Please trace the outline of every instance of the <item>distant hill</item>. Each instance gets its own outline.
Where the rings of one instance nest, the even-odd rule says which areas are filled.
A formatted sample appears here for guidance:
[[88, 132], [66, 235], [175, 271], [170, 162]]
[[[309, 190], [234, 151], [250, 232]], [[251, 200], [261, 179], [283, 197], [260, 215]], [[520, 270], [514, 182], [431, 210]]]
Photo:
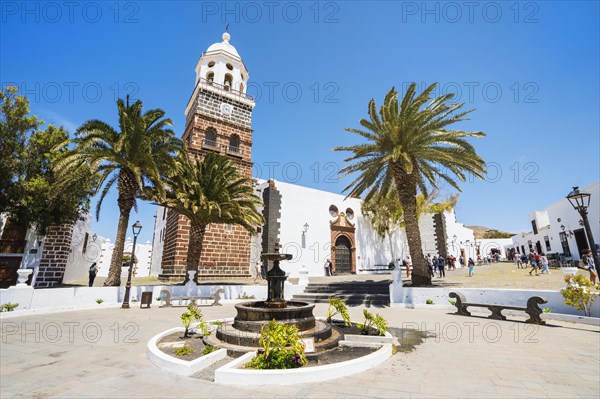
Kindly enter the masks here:
[[[465, 227], [473, 230], [474, 231], [474, 235], [476, 239], [484, 239], [485, 235], [488, 230], [493, 230], [497, 231], [502, 234], [500, 235], [506, 235], [507, 237], [505, 238], [511, 238], [509, 237], [515, 234], [515, 233], [506, 232], [488, 227], [482, 226], [465, 226]], [[499, 237], [488, 237], [491, 238], [504, 238], [501, 236]]]

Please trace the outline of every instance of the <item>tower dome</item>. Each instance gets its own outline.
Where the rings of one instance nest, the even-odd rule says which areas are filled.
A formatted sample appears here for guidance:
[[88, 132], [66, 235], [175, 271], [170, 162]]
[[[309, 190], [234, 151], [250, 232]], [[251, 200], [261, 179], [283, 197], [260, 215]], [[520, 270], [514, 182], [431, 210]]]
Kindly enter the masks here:
[[196, 84], [201, 83], [232, 94], [241, 94], [245, 96], [247, 84], [249, 77], [248, 71], [237, 51], [233, 45], [229, 42], [231, 37], [229, 33], [225, 32], [222, 36], [223, 41], [211, 45], [206, 52], [202, 54], [196, 68]]

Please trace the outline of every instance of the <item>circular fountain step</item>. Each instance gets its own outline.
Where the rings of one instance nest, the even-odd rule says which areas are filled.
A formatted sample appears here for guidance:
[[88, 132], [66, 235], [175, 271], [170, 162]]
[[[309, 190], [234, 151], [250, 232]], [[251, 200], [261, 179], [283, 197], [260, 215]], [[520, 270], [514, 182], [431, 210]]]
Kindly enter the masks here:
[[[204, 338], [205, 344], [227, 349], [229, 356], [237, 357], [247, 352], [255, 351], [259, 345], [260, 333], [240, 331], [233, 328], [231, 322], [222, 324], [218, 329], [216, 333]], [[315, 342], [315, 352], [319, 352], [336, 347], [342, 336], [336, 329], [332, 328], [330, 324], [323, 321], [317, 320], [314, 328], [300, 333], [303, 339], [314, 338]]]

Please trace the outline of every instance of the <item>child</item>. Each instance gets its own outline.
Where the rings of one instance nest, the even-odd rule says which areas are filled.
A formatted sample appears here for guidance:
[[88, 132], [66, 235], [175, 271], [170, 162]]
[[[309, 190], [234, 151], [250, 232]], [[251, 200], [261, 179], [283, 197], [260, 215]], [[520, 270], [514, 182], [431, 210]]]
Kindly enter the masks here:
[[474, 274], [474, 269], [475, 263], [472, 258], [469, 258], [468, 263], [469, 272], [469, 276], [472, 277]]

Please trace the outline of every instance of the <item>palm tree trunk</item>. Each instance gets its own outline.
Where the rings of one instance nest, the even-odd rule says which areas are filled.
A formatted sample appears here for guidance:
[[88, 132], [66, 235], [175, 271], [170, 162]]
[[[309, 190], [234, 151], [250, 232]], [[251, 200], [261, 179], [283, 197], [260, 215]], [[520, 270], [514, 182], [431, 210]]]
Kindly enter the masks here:
[[129, 221], [130, 212], [133, 207], [135, 200], [135, 180], [132, 180], [126, 173], [122, 171], [119, 176], [119, 180], [118, 184], [119, 190], [118, 204], [120, 212], [118, 226], [108, 277], [104, 283], [104, 286], [120, 286], [124, 247]]
[[189, 275], [187, 271], [195, 271], [194, 282], [198, 283], [198, 275], [200, 259], [202, 252], [203, 242], [207, 226], [204, 224], [197, 224], [191, 223], [190, 236], [188, 247], [187, 256], [185, 283], [189, 282]]
[[405, 229], [413, 268], [411, 277], [413, 286], [427, 286], [431, 285], [431, 277], [429, 273], [428, 266], [422, 252], [422, 245], [418, 221], [417, 203], [416, 199], [417, 195], [416, 175], [412, 174], [408, 174], [402, 170], [399, 166], [393, 166], [394, 178], [399, 198], [404, 214]]

